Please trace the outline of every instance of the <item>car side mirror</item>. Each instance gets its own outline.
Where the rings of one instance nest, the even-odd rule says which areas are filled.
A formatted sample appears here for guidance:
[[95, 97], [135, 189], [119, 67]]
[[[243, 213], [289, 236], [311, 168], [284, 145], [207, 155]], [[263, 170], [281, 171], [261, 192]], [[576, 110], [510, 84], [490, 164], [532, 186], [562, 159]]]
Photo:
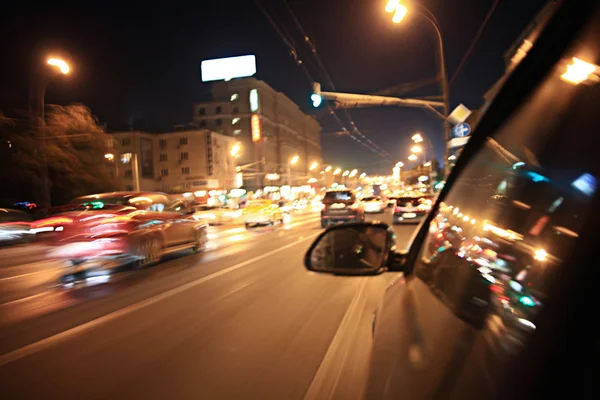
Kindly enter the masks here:
[[401, 270], [405, 257], [400, 253], [395, 252], [394, 234], [387, 224], [381, 223], [348, 223], [329, 228], [316, 239], [306, 253], [304, 263], [307, 269], [316, 272], [340, 275], [373, 275], [382, 273], [393, 267], [392, 270]]

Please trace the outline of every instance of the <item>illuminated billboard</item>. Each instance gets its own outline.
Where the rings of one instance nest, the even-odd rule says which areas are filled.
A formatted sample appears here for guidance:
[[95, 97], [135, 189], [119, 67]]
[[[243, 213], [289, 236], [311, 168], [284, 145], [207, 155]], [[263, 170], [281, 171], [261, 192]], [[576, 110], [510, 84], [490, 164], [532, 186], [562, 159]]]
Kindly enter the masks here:
[[201, 62], [201, 73], [202, 81], [205, 82], [223, 80], [227, 81], [236, 78], [253, 76], [256, 72], [256, 60], [255, 55], [246, 55], [244, 56], [230, 57], [217, 59], [205, 60]]
[[259, 118], [257, 114], [253, 114], [251, 118], [252, 139], [253, 142], [258, 142], [261, 138], [261, 131], [260, 122]]

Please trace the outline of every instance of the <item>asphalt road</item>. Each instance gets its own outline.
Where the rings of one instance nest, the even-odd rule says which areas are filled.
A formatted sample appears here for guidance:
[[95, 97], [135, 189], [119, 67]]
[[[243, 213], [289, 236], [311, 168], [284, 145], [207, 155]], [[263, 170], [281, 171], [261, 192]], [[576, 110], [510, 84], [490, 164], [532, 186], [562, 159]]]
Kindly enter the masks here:
[[[0, 302], [0, 385], [4, 398], [46, 398], [293, 399], [352, 399], [361, 398], [371, 342], [372, 316], [388, 283], [399, 274], [389, 273], [374, 277], [338, 277], [308, 272], [301, 263], [306, 249], [321, 230], [317, 214], [304, 214], [281, 226], [254, 229], [248, 232], [237, 227], [224, 227], [213, 231], [211, 251], [198, 255], [182, 254], [171, 257], [157, 266], [142, 271], [121, 273], [108, 282], [96, 282], [69, 289], [61, 287], [39, 289], [35, 294]], [[414, 226], [395, 227], [399, 247], [404, 247], [414, 231]], [[368, 217], [390, 223], [391, 215], [385, 214]], [[0, 270], [7, 286], [13, 275]]]

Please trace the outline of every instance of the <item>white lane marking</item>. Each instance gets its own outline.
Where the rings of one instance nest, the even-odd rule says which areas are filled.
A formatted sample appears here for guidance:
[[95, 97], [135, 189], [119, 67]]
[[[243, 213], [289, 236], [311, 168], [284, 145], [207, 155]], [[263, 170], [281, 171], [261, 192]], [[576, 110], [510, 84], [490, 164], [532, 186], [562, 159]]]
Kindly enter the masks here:
[[48, 290], [43, 292], [39, 293], [29, 296], [20, 298], [6, 302], [0, 304], [0, 308], [16, 304], [23, 302], [32, 300], [49, 294]]
[[303, 239], [297, 240], [293, 242], [274, 250], [203, 277], [167, 291], [130, 305], [72, 328], [4, 354], [0, 356], [0, 367], [45, 349], [55, 344], [90, 330], [103, 324], [119, 318], [127, 314], [137, 311], [154, 304], [174, 295], [181, 293], [200, 284], [234, 271], [248, 265], [277, 253], [303, 242], [317, 235], [316, 233]]
[[26, 277], [29, 276], [38, 274], [49, 273], [55, 271], [62, 270], [66, 269], [66, 265], [61, 267], [49, 268], [49, 269], [38, 271], [31, 272], [18, 275], [9, 276], [9, 277], [0, 278], [0, 281], [8, 280]]
[[320, 400], [327, 399], [332, 399], [343, 369], [345, 361], [348, 355], [348, 345], [344, 343], [345, 336], [357, 329], [361, 318], [360, 308], [365, 305], [367, 277], [361, 277], [358, 287], [335, 334], [315, 375], [303, 399], [308, 400], [316, 399]]

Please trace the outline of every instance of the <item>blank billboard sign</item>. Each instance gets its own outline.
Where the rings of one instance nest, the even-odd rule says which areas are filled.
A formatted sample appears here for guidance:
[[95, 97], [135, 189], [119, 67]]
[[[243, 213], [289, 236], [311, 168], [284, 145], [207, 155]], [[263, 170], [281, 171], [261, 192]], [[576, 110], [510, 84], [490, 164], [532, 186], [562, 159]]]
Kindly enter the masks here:
[[205, 60], [201, 62], [201, 71], [202, 81], [205, 82], [223, 80], [227, 81], [234, 78], [247, 77], [256, 74], [256, 60], [255, 55], [246, 55], [244, 56], [230, 57], [217, 59]]

